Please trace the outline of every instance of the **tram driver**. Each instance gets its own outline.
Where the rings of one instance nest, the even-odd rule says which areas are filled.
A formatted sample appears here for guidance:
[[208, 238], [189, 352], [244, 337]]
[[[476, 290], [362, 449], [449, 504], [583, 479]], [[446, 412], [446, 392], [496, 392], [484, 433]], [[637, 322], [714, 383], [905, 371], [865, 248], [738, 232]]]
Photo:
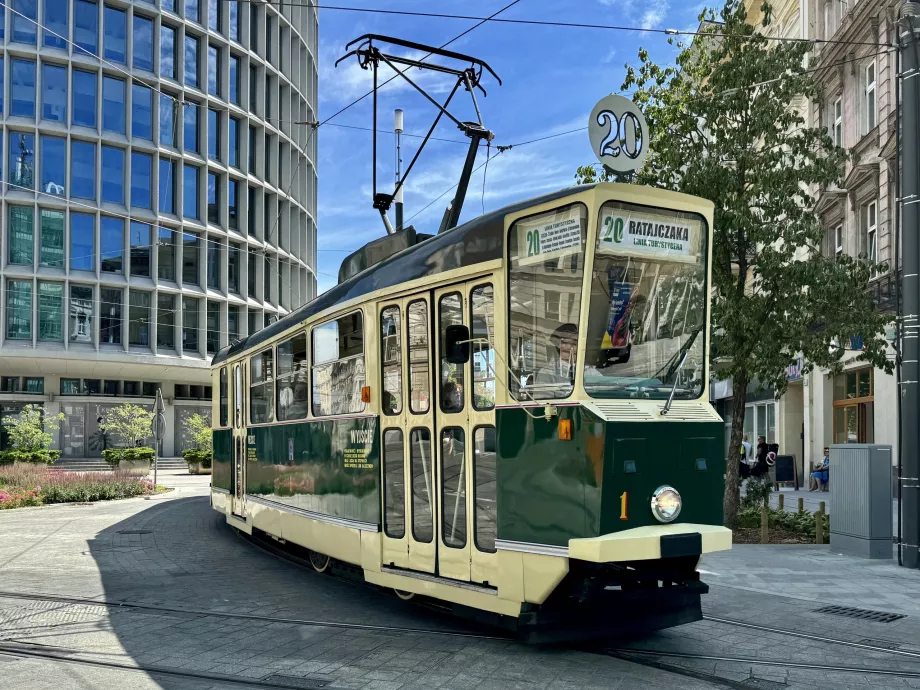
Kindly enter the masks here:
[[[547, 348], [547, 360], [537, 371], [534, 378], [534, 386], [539, 390], [543, 390], [556, 386], [569, 388], [574, 384], [577, 360], [578, 330], [574, 324], [569, 323], [558, 326], [550, 338], [550, 342]], [[600, 374], [594, 366], [587, 365], [584, 372], [586, 376], [599, 376]]]

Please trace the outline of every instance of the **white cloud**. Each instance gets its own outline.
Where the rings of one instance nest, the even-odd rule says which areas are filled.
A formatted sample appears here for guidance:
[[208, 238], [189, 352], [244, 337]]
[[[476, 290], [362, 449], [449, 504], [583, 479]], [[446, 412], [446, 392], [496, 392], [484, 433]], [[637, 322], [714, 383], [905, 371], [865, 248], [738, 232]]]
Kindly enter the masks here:
[[641, 2], [634, 0], [598, 0], [600, 5], [614, 9], [619, 22], [635, 24], [644, 29], [654, 29], [659, 27], [669, 12], [670, 6], [670, 0], [645, 0]]
[[669, 10], [670, 4], [669, 0], [652, 0], [646, 6], [641, 18], [640, 23], [643, 29], [653, 29], [659, 27], [667, 14]]

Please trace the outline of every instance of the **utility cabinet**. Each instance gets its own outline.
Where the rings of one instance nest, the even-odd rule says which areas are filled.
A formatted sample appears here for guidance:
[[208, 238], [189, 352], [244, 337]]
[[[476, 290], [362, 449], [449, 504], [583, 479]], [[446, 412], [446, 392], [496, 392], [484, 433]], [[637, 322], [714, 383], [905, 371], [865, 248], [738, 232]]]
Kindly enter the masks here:
[[832, 551], [869, 558], [886, 559], [893, 558], [892, 529], [893, 515], [891, 478], [892, 458], [892, 447], [888, 445], [860, 444], [837, 444], [830, 447], [830, 469], [829, 480], [832, 496], [830, 524], [830, 546]]

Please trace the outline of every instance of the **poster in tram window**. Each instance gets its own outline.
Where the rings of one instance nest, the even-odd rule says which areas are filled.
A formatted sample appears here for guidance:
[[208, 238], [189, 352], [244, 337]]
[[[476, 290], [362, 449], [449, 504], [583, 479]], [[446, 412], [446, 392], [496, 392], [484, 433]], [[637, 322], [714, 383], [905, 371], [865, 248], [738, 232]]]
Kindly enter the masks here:
[[652, 211], [634, 212], [624, 209], [603, 209], [597, 247], [598, 254], [612, 254], [620, 256], [632, 256], [637, 258], [687, 263], [696, 263], [699, 258], [701, 231], [701, 221], [690, 218], [678, 218], [674, 214], [656, 213]]
[[514, 259], [517, 266], [543, 262], [582, 250], [582, 207], [576, 206], [557, 213], [543, 214], [533, 219], [520, 221], [515, 224], [517, 231], [517, 244]]

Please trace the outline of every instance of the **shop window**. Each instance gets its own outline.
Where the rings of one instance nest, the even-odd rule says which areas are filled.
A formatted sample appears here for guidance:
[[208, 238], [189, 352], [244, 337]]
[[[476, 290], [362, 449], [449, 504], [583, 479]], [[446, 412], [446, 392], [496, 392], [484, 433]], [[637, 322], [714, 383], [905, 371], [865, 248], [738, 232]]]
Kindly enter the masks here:
[[833, 428], [833, 443], [874, 443], [874, 376], [872, 368], [864, 368], [840, 373], [834, 377]]

